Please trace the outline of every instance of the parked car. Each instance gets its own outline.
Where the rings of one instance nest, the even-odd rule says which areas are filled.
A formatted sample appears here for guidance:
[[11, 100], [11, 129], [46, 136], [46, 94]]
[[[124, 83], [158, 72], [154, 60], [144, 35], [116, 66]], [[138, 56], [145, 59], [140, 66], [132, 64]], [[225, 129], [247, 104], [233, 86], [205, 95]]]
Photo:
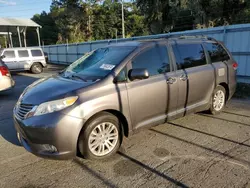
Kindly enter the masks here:
[[0, 93], [2, 93], [4, 91], [8, 91], [14, 87], [15, 83], [15, 82], [12, 78], [7, 66], [4, 63], [0, 58]]
[[0, 51], [0, 55], [4, 58], [2, 59], [8, 67], [10, 71], [30, 70], [32, 73], [37, 74], [43, 72], [43, 68], [46, 67], [46, 62], [44, 54], [41, 48], [37, 47], [30, 47], [26, 48], [11, 48], [1, 49]]
[[72, 64], [63, 72], [55, 76], [42, 79], [30, 85], [19, 98], [14, 110], [14, 118], [15, 126], [21, 142], [27, 150], [38, 156], [59, 159], [66, 159], [75, 157], [78, 153], [86, 158], [97, 159], [105, 158], [113, 154], [119, 149], [124, 136], [128, 137], [134, 132], [142, 128], [154, 126], [193, 113], [208, 110], [214, 115], [222, 111], [226, 103], [234, 94], [236, 86], [236, 73], [237, 65], [232, 56], [222, 43], [210, 38], [198, 37], [182, 37], [174, 38], [112, 44], [106, 47], [100, 48], [82, 57]]

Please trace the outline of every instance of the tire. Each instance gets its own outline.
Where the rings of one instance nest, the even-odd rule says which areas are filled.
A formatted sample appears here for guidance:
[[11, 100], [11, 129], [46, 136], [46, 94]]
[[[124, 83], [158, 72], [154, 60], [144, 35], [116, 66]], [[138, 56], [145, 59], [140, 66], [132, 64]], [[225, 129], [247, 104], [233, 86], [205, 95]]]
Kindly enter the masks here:
[[224, 108], [226, 103], [226, 91], [224, 87], [222, 86], [217, 86], [214, 91], [212, 95], [210, 107], [209, 112], [214, 115], [218, 114], [222, 111], [223, 111]]
[[[120, 125], [120, 123], [117, 117], [107, 112], [102, 112], [87, 123], [84, 129], [81, 131], [78, 142], [78, 148], [82, 156], [87, 159], [104, 159], [109, 157], [117, 152], [121, 144], [123, 135], [122, 133], [122, 129]], [[108, 129], [109, 127], [111, 131], [109, 135], [108, 133]], [[104, 134], [104, 133], [106, 133], [106, 138]], [[106, 130], [104, 132], [102, 130]], [[110, 148], [106, 147], [109, 146]], [[113, 136], [116, 135], [118, 136]]]
[[39, 63], [34, 63], [31, 67], [31, 72], [35, 74], [39, 74], [43, 72], [43, 66]]

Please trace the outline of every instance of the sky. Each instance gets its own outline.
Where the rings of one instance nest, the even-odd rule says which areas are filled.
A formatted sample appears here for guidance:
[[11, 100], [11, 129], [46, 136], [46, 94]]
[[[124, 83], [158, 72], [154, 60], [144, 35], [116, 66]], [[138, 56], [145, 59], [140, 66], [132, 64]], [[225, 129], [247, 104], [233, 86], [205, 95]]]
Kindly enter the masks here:
[[0, 0], [0, 17], [17, 18], [32, 18], [34, 14], [43, 12], [44, 11], [48, 12], [50, 9], [50, 7], [52, 0]]

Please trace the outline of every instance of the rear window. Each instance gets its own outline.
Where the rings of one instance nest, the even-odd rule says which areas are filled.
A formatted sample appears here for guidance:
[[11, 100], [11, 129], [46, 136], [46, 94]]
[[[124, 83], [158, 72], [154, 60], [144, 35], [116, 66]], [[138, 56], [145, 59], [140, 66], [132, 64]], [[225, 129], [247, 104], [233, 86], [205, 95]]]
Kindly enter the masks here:
[[15, 58], [15, 52], [13, 51], [4, 51], [3, 56], [4, 54], [5, 58]]
[[175, 55], [177, 67], [178, 71], [180, 69], [184, 69], [194, 67], [203, 65], [207, 64], [205, 54], [203, 48], [201, 44], [177, 44], [173, 45], [173, 50]]
[[31, 50], [31, 53], [33, 57], [38, 57], [43, 56], [41, 50]]
[[28, 51], [26, 50], [18, 50], [18, 56], [21, 57], [29, 57]]
[[216, 43], [205, 43], [205, 47], [208, 52], [212, 63], [223, 61], [229, 60], [230, 58], [227, 52], [226, 51], [220, 44]]

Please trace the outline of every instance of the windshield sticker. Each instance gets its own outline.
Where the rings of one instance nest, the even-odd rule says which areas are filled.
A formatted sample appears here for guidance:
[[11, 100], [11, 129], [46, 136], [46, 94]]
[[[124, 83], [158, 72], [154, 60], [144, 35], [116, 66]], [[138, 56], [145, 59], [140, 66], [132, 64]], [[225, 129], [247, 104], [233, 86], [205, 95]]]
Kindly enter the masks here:
[[116, 65], [108, 64], [103, 64], [99, 67], [102, 69], [107, 70], [112, 70], [115, 66]]

